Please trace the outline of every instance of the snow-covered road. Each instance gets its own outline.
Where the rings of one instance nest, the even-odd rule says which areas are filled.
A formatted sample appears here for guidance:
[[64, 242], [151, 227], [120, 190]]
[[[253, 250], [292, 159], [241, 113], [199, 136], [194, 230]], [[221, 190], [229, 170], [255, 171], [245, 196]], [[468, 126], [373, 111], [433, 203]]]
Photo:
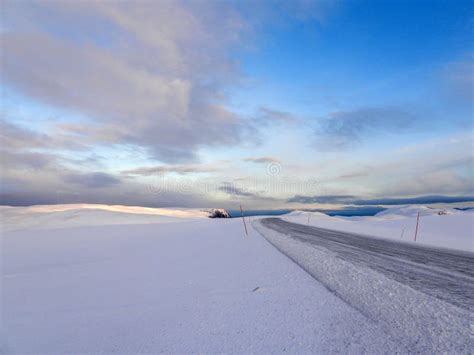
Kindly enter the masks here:
[[473, 253], [401, 243], [394, 241], [369, 237], [345, 232], [331, 230], [289, 222], [276, 218], [268, 218], [261, 221], [267, 227], [290, 236], [305, 243], [326, 248], [342, 259], [365, 266], [382, 273], [386, 276], [422, 292], [463, 308], [468, 309], [473, 309], [474, 303], [474, 257]]
[[440, 352], [468, 353], [472, 347], [472, 338], [470, 334], [471, 312], [473, 308], [474, 254], [470, 253], [417, 245], [310, 226], [288, 222], [278, 218], [265, 218], [255, 222], [253, 226], [277, 248], [343, 300], [368, 318], [377, 322], [384, 329], [413, 352], [427, 353]]

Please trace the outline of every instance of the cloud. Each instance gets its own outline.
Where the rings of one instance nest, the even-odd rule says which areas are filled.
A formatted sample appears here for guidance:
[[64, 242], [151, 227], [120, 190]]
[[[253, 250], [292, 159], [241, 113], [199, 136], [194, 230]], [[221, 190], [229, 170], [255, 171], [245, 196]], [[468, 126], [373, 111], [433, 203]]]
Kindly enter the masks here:
[[0, 204], [4, 205], [19, 206], [24, 206], [40, 204], [87, 203], [112, 204], [117, 204], [133, 206], [156, 207], [175, 207], [177, 206], [198, 208], [203, 207], [214, 207], [220, 204], [213, 201], [206, 200], [194, 195], [167, 191], [159, 194], [152, 194], [143, 187], [129, 186], [128, 185], [117, 188], [110, 187], [107, 191], [103, 191], [98, 194], [96, 189], [86, 188], [77, 188], [75, 189], [70, 187], [61, 189], [48, 188], [47, 186], [42, 190], [33, 187], [29, 185], [17, 191], [0, 190]]
[[474, 159], [473, 152], [474, 138], [470, 132], [451, 136], [433, 139], [404, 146], [395, 150], [389, 151], [374, 152], [370, 158], [370, 162], [357, 163], [353, 172], [366, 175], [357, 180], [357, 187], [366, 186], [366, 190], [370, 195], [401, 196], [432, 195], [472, 195], [474, 191], [474, 180], [472, 179]]
[[233, 183], [227, 182], [223, 182], [219, 188], [217, 189], [229, 195], [240, 197], [245, 197], [254, 198], [265, 199], [257, 192], [253, 192], [247, 189], [244, 189], [237, 186]]
[[58, 149], [64, 151], [84, 152], [86, 148], [83, 144], [78, 144], [70, 137], [59, 134], [51, 135], [46, 134], [13, 124], [0, 119], [0, 161], [3, 172], [10, 171], [23, 171], [28, 170], [29, 172], [47, 169], [60, 173], [66, 170], [61, 164], [68, 161], [73, 161], [80, 164], [80, 159], [65, 158], [58, 153]]
[[318, 195], [312, 196], [296, 195], [293, 197], [288, 199], [287, 202], [290, 203], [313, 204], [350, 204], [354, 201], [356, 197], [351, 195]]
[[317, 147], [323, 150], [342, 149], [350, 147], [362, 141], [368, 134], [395, 133], [403, 132], [412, 127], [416, 122], [417, 116], [414, 114], [404, 109], [396, 107], [367, 107], [349, 111], [340, 111], [334, 112], [320, 119], [318, 127], [316, 130], [317, 138]]
[[121, 183], [120, 179], [117, 178], [112, 175], [100, 172], [94, 172], [90, 173], [70, 173], [64, 176], [63, 175], [63, 180], [68, 183], [88, 188], [101, 188], [113, 186]]
[[260, 164], [279, 163], [279, 160], [275, 158], [271, 157], [247, 157], [249, 158], [244, 158], [242, 159], [243, 161], [255, 163]]
[[0, 120], [0, 143], [2, 147], [7, 147], [13, 149], [31, 148], [46, 147], [49, 137], [47, 135], [35, 132], [27, 129], [21, 128], [15, 125], [4, 120]]
[[219, 206], [221, 202], [210, 199], [206, 195], [193, 193], [193, 191], [182, 191], [169, 189], [159, 190], [154, 189], [153, 182], [148, 183], [136, 183], [130, 180], [121, 180], [115, 176], [104, 172], [94, 172], [86, 173], [68, 169], [57, 161], [56, 163], [48, 165], [31, 173], [27, 173], [20, 169], [2, 170], [2, 178], [0, 182], [0, 205], [22, 205], [68, 203], [94, 203], [136, 205], [154, 207], [212, 207]]
[[[1, 33], [2, 63], [2, 82], [39, 101], [81, 113], [91, 118], [92, 124], [88, 125], [87, 140], [95, 138], [97, 143], [103, 143], [103, 137], [112, 137], [113, 143], [130, 144], [146, 148], [151, 156], [162, 161], [192, 160], [196, 158], [196, 151], [200, 146], [233, 145], [240, 141], [244, 122], [226, 107], [226, 99], [222, 94], [222, 88], [228, 85], [238, 85], [240, 74], [237, 64], [230, 55], [229, 47], [244, 45], [243, 37], [251, 31], [249, 26], [231, 6], [224, 3], [201, 3], [169, 1], [132, 3], [122, 2], [86, 2], [65, 5], [60, 2], [39, 2], [32, 6], [16, 2], [6, 2], [5, 7], [9, 17], [7, 30]], [[110, 35], [105, 39], [100, 37], [105, 33]]]
[[369, 172], [367, 171], [356, 171], [352, 172], [340, 175], [339, 178], [344, 179], [351, 179], [365, 177], [369, 175]]
[[[156, 207], [205, 207], [226, 206], [227, 200], [222, 201], [206, 193], [207, 182], [197, 181], [160, 181], [152, 180], [136, 181], [132, 179], [121, 179], [115, 175], [96, 170], [101, 165], [96, 156], [85, 155], [63, 156], [57, 152], [43, 147], [42, 140], [38, 141], [29, 139], [30, 131], [19, 128], [11, 131], [26, 139], [18, 141], [17, 149], [6, 149], [0, 150], [1, 171], [0, 188], [0, 204], [7, 205], [19, 205], [69, 203], [95, 203], [137, 205]], [[215, 171], [215, 167], [208, 165], [180, 165], [161, 167], [160, 171], [175, 172], [183, 174], [201, 171]], [[136, 168], [135, 173], [146, 176], [153, 171], [157, 171], [155, 167]], [[80, 171], [76, 170], [78, 163], [89, 170]], [[198, 189], [204, 185], [204, 190]]]
[[134, 169], [122, 171], [123, 174], [132, 175], [138, 175], [147, 176], [160, 174], [175, 173], [182, 175], [196, 173], [203, 173], [214, 172], [217, 170], [215, 167], [203, 165], [197, 165], [190, 164], [186, 165], [166, 165], [150, 167], [142, 167]]
[[261, 123], [266, 125], [278, 123], [296, 123], [298, 120], [298, 118], [292, 114], [288, 112], [281, 111], [272, 109], [267, 107], [260, 107], [258, 111], [257, 120]]
[[[279, 203], [283, 201], [278, 199], [271, 196], [265, 196], [265, 192], [264, 189], [260, 190], [257, 184], [251, 186], [245, 187], [241, 187], [234, 183], [230, 182], [222, 182], [218, 189], [219, 191], [223, 192], [228, 195], [235, 198], [243, 198], [247, 200], [247, 203], [250, 203], [259, 205], [263, 205], [267, 204], [269, 207], [273, 206], [274, 209], [274, 203], [277, 202]], [[234, 204], [233, 208], [237, 207]], [[272, 205], [268, 205], [270, 202]]]
[[0, 160], [2, 169], [9, 169], [13, 168], [18, 169], [30, 169], [34, 170], [39, 169], [43, 169], [50, 165], [55, 164], [57, 159], [55, 155], [33, 152], [14, 152], [6, 150], [0, 150]]
[[53, 135], [40, 132], [9, 122], [5, 119], [0, 119], [0, 146], [5, 149], [11, 150], [36, 149], [54, 149], [77, 150], [85, 150], [87, 146], [77, 143], [71, 135], [57, 134]]
[[[7, 1], [2, 4], [5, 22], [0, 37], [2, 52], [2, 84], [36, 101], [86, 116], [88, 121], [58, 126], [66, 134], [81, 131], [75, 140], [92, 144], [125, 144], [145, 148], [150, 157], [160, 161], [172, 163], [197, 160], [197, 150], [207, 147], [236, 145], [246, 139], [258, 139], [247, 133], [255, 129], [255, 124], [229, 109], [228, 89], [241, 86], [246, 78], [240, 67], [235, 54], [250, 47], [263, 26], [297, 19], [302, 22], [314, 18], [321, 20], [330, 7], [330, 2], [312, 1], [258, 1], [250, 7], [230, 2], [214, 1], [177, 1], [171, 0], [130, 2], [124, 1], [98, 1], [88, 0], [65, 3], [61, 1]], [[261, 107], [260, 114], [264, 119], [279, 120], [292, 120], [289, 114]]]
[[242, 197], [258, 197], [258, 195], [259, 194], [248, 191], [248, 190], [237, 187], [234, 183], [224, 182], [218, 189], [218, 190], [230, 195]]
[[358, 200], [353, 204], [360, 205], [394, 205], [417, 204], [423, 204], [446, 203], [473, 202], [474, 200], [474, 196], [453, 196], [433, 195], [431, 196], [422, 196], [410, 198], [386, 198], [376, 199], [362, 200]]
[[394, 205], [417, 204], [451, 203], [468, 202], [474, 202], [474, 196], [447, 196], [439, 195], [423, 196], [403, 198], [388, 198], [366, 199], [357, 198], [357, 196], [345, 195], [307, 196], [297, 195], [287, 200], [288, 203], [315, 204], [335, 204], [366, 205]]

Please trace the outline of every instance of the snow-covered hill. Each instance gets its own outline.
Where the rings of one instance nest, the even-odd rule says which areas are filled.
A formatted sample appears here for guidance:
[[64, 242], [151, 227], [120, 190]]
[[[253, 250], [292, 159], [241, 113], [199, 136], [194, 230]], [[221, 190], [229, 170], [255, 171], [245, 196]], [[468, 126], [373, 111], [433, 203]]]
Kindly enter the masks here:
[[102, 225], [159, 223], [164, 223], [179, 222], [188, 219], [198, 219], [210, 217], [213, 213], [213, 209], [206, 210], [194, 209], [172, 208], [152, 208], [132, 206], [93, 204], [64, 204], [60, 205], [41, 205], [25, 207], [17, 207], [1, 206], [0, 211], [1, 224], [4, 231], [8, 231], [30, 229], [45, 229]]

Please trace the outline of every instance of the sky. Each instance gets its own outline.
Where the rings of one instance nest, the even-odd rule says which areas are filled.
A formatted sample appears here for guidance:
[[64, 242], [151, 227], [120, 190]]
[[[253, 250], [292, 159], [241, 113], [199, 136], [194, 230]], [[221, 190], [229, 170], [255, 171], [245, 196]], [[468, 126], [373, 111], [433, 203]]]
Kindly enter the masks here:
[[473, 1], [400, 0], [344, 1], [279, 0], [201, 1], [30, 1], [2, 0], [0, 17], [1, 95], [0, 139], [1, 173], [0, 205], [20, 205], [70, 203], [97, 203], [168, 207], [197, 207], [300, 208], [407, 203], [474, 201], [473, 44]]

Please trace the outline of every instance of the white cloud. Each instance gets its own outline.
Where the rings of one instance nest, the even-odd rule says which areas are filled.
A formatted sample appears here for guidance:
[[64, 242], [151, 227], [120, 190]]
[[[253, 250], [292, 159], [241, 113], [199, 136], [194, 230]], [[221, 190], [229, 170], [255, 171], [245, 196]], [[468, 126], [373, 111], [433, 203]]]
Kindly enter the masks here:
[[102, 136], [114, 136], [114, 142], [132, 144], [147, 148], [151, 156], [164, 161], [174, 161], [194, 158], [196, 150], [201, 146], [236, 144], [239, 140], [243, 123], [236, 114], [227, 109], [222, 90], [225, 86], [238, 84], [240, 74], [237, 65], [230, 55], [229, 48], [243, 44], [244, 35], [249, 33], [250, 27], [231, 6], [224, 3], [202, 3], [170, 1], [148, 2], [96, 2], [92, 1], [68, 3], [59, 2], [39, 2], [32, 6], [19, 2], [7, 2], [5, 6], [9, 23], [7, 31], [1, 34], [3, 84], [11, 86], [34, 99], [88, 115], [95, 123], [88, 125], [88, 143], [95, 138], [100, 144]]

